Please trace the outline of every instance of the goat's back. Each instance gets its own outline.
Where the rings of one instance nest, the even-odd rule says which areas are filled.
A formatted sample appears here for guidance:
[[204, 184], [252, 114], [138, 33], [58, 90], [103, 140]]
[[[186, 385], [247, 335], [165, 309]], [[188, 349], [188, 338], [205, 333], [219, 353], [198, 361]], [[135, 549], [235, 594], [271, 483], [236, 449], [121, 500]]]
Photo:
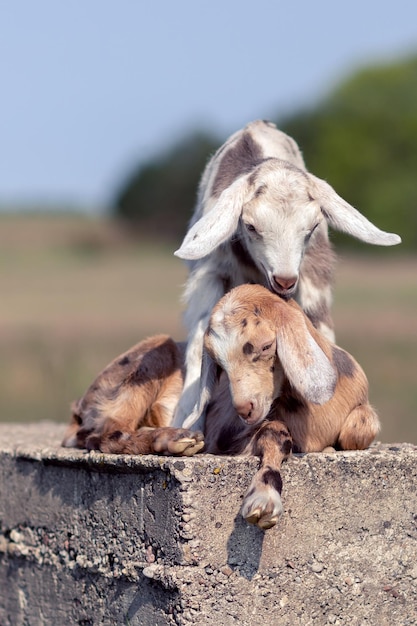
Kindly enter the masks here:
[[192, 219], [191, 225], [207, 212], [223, 191], [242, 175], [251, 172], [265, 159], [274, 158], [280, 159], [288, 162], [300, 169], [305, 170], [305, 166], [302, 155], [297, 144], [292, 138], [281, 131], [272, 122], [257, 120], [250, 123], [229, 137], [213, 156], [208, 163], [203, 173], [199, 187], [198, 200], [195, 213]]

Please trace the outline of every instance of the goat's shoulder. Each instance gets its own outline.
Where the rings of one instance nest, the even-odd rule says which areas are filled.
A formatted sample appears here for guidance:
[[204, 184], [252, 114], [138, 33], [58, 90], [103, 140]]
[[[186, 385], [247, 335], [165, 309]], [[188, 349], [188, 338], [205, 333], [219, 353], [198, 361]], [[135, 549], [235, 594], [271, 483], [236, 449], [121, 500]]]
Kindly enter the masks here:
[[178, 344], [168, 335], [161, 334], [150, 337], [143, 340], [111, 361], [97, 377], [84, 396], [85, 400], [101, 391], [103, 395], [110, 395], [121, 385], [132, 385], [150, 380], [161, 379], [182, 368], [185, 348], [183, 344]]

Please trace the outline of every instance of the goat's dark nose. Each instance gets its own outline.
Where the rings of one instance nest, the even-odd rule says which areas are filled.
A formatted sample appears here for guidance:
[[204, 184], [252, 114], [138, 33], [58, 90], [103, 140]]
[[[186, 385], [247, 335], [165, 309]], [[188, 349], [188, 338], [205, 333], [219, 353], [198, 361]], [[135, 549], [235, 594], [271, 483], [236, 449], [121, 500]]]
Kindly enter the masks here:
[[246, 420], [246, 419], [250, 418], [253, 410], [254, 406], [253, 402], [249, 401], [246, 402], [238, 405], [235, 405], [235, 409], [240, 417], [241, 417]]
[[274, 274], [273, 278], [275, 283], [279, 290], [283, 291], [287, 291], [291, 289], [296, 285], [297, 281], [297, 276], [289, 277], [283, 277], [275, 276]]

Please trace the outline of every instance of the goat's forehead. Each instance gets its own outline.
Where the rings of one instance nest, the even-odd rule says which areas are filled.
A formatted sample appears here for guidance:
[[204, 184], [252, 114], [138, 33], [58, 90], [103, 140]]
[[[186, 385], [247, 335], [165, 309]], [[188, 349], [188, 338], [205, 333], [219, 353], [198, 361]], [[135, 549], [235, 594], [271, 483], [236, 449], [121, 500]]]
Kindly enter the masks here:
[[256, 309], [256, 305], [247, 306], [243, 305], [237, 306], [231, 301], [214, 310], [210, 320], [208, 332], [208, 344], [218, 355], [237, 350], [239, 353], [242, 347], [249, 338], [253, 343], [264, 340], [266, 336], [273, 333], [267, 320], [257, 314]]
[[[248, 203], [248, 211], [251, 206], [256, 206], [262, 217], [262, 211], [271, 218], [270, 206], [281, 208], [280, 215], [293, 218], [295, 213], [301, 220], [304, 215], [308, 220], [309, 214], [317, 211], [318, 206], [313, 203], [313, 199], [310, 193], [310, 182], [307, 174], [301, 170], [296, 168], [273, 169], [261, 169], [253, 176], [251, 181], [253, 192], [253, 196], [252, 201]], [[300, 207], [304, 208], [300, 215]]]
[[243, 293], [238, 295], [237, 290], [233, 290], [225, 295], [213, 310], [211, 317], [211, 325], [219, 331], [223, 328], [226, 330], [236, 328], [242, 325], [245, 326], [248, 318], [257, 317], [260, 313], [255, 301], [247, 302]]

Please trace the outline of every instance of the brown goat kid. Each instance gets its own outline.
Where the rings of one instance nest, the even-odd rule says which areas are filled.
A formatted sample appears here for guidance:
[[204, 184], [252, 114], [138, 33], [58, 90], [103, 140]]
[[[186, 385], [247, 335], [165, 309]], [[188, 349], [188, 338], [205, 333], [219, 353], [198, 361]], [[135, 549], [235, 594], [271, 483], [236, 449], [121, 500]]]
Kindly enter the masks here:
[[108, 453], [145, 454], [170, 454], [193, 455], [204, 446], [202, 434], [179, 428], [170, 428], [173, 414], [183, 387], [184, 373], [183, 369], [185, 344], [176, 343], [168, 335], [159, 335], [143, 341], [115, 359], [102, 371], [88, 389], [84, 396], [72, 405], [71, 422], [65, 434], [62, 446], [93, 449]]
[[147, 339], [116, 359], [103, 371], [73, 408], [72, 420], [62, 444], [114, 453], [147, 454], [151, 453], [192, 455], [201, 450], [215, 454], [252, 454], [260, 457], [260, 466], [244, 499], [242, 510], [244, 518], [264, 529], [273, 527], [282, 511], [280, 465], [292, 452], [319, 452], [330, 446], [342, 449], [363, 449], [369, 446], [379, 430], [379, 421], [368, 401], [368, 384], [362, 369], [349, 354], [332, 344], [318, 332], [295, 302], [284, 300], [259, 285], [241, 285], [225, 295], [214, 308], [206, 332], [200, 388], [199, 414], [195, 416], [195, 426], [204, 429], [204, 444], [201, 432], [169, 427], [183, 386], [184, 346], [163, 335]]
[[[247, 520], [264, 528], [273, 527], [282, 511], [280, 466], [291, 452], [319, 452], [329, 447], [341, 449], [365, 449], [370, 445], [380, 428], [378, 417], [368, 402], [368, 383], [362, 368], [348, 353], [333, 344], [317, 331], [295, 301], [286, 301], [259, 285], [244, 285], [234, 289], [223, 297], [214, 308], [206, 331], [200, 391], [200, 415], [195, 420], [205, 431], [205, 451], [217, 454], [256, 454], [262, 461], [243, 502], [242, 514]], [[219, 379], [219, 365], [222, 372]]]

